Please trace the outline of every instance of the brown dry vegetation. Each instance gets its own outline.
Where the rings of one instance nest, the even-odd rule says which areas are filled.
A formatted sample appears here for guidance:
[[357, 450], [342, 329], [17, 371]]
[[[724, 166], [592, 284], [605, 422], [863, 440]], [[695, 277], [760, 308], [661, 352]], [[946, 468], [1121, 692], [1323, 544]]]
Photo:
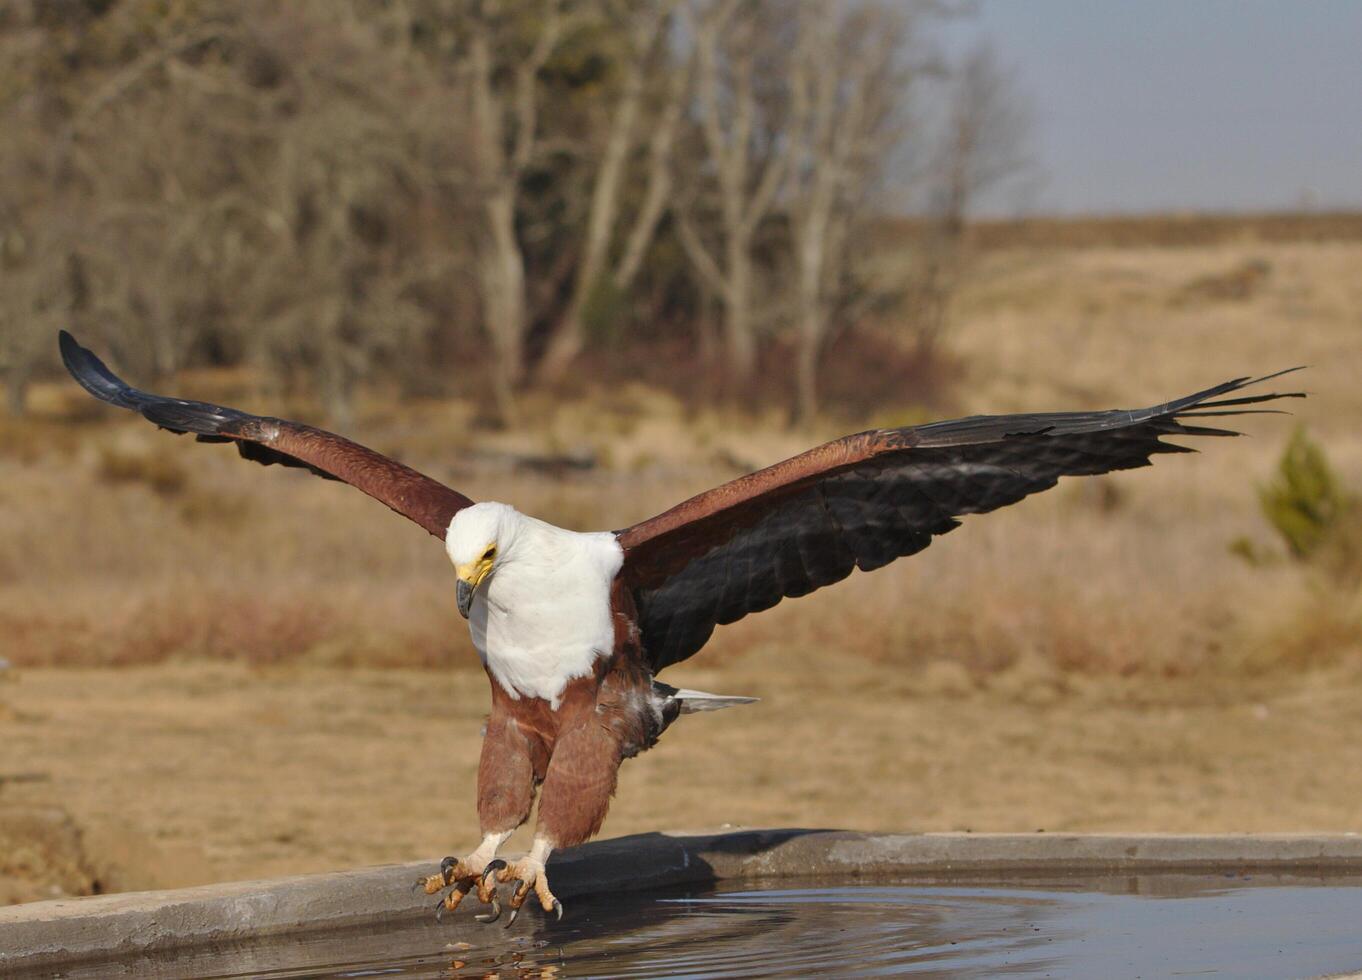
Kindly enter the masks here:
[[[1286, 560], [1249, 565], [1228, 550], [1240, 535], [1274, 548], [1253, 488], [1267, 478], [1294, 421], [1269, 416], [1242, 420], [1254, 437], [1210, 444], [1202, 456], [1161, 459], [1153, 469], [1076, 483], [966, 525], [919, 556], [720, 631], [709, 649], [671, 679], [768, 699], [760, 706], [684, 722], [655, 751], [629, 765], [606, 833], [728, 822], [934, 829], [1353, 830], [1362, 771], [1352, 735], [1362, 716], [1362, 610], [1358, 601]], [[7, 848], [15, 896], [204, 880], [433, 856], [471, 843], [472, 777], [486, 689], [449, 591], [450, 572], [437, 544], [359, 494], [306, 475], [245, 464], [223, 447], [193, 445], [92, 405], [65, 383], [35, 390], [33, 418], [0, 428], [0, 647], [18, 680], [0, 689], [0, 837], [50, 817], [49, 845]], [[1362, 277], [1362, 244], [1246, 241], [1191, 248], [996, 249], [980, 256], [948, 347], [959, 368], [948, 407], [961, 413], [1148, 404], [1236, 375], [1304, 363], [1310, 400], [1293, 406], [1349, 486], [1362, 486]], [[640, 385], [526, 400], [527, 427], [508, 434], [476, 429], [477, 406], [464, 402], [360, 403], [358, 437], [468, 491], [573, 527], [619, 527], [748, 467], [779, 459], [843, 427], [788, 432], [781, 419], [691, 408], [658, 389]], [[182, 376], [174, 389], [279, 414], [239, 376]], [[599, 461], [592, 471], [555, 477], [515, 468], [520, 454], [588, 452]], [[1246, 294], [1190, 288], [1252, 264], [1267, 264]], [[918, 421], [923, 411], [908, 391], [865, 421]]]

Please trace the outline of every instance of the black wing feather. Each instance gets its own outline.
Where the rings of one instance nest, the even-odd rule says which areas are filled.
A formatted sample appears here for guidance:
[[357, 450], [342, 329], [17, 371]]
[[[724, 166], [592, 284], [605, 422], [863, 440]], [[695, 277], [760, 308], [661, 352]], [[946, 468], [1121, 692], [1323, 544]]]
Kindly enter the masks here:
[[845, 578], [855, 568], [870, 570], [926, 548], [933, 538], [956, 528], [962, 515], [989, 512], [1056, 485], [1062, 476], [1090, 475], [1147, 466], [1155, 454], [1193, 452], [1192, 447], [1163, 441], [1165, 436], [1222, 437], [1239, 433], [1180, 421], [1189, 418], [1275, 411], [1238, 407], [1303, 396], [1296, 392], [1221, 397], [1289, 372], [1284, 371], [1261, 378], [1239, 378], [1148, 409], [983, 416], [856, 434], [701, 495], [666, 513], [618, 533], [626, 554], [625, 575], [634, 592], [645, 649], [655, 671], [693, 655], [708, 639], [715, 627]]

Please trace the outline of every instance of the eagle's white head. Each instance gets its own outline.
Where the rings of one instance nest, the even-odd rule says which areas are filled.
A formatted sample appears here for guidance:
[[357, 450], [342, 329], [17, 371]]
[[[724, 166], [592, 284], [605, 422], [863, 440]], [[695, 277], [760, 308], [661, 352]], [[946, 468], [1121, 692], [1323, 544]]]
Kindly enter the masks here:
[[507, 504], [483, 501], [458, 511], [448, 527], [445, 538], [446, 551], [458, 575], [457, 600], [460, 613], [467, 619], [476, 589], [490, 574], [504, 563], [513, 550], [518, 534], [525, 522], [524, 516]]

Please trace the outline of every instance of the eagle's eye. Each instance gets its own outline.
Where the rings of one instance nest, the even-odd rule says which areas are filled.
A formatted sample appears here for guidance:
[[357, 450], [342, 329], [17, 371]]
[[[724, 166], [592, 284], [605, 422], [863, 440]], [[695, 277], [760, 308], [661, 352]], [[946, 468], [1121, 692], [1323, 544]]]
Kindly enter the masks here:
[[489, 560], [494, 557], [496, 550], [495, 544], [489, 544], [483, 554], [481, 560]]

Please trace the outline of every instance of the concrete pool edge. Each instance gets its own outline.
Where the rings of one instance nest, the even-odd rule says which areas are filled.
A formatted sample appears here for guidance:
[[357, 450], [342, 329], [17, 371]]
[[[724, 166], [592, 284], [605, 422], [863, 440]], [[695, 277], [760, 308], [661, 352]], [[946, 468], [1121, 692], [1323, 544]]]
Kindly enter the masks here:
[[[1116, 835], [1094, 834], [876, 834], [841, 831], [753, 830], [702, 834], [654, 833], [599, 841], [557, 854], [549, 865], [555, 891], [570, 907], [572, 897], [611, 890], [640, 890], [677, 884], [788, 877], [878, 875], [889, 876], [1045, 873], [1062, 874], [1191, 872], [1362, 873], [1362, 835]], [[432, 913], [433, 899], [411, 888], [415, 879], [433, 870], [436, 860], [365, 869], [172, 890], [55, 900], [0, 908], [0, 969], [43, 968], [100, 958], [171, 952], [204, 944], [399, 921]], [[462, 909], [450, 921], [451, 942], [481, 927]]]

